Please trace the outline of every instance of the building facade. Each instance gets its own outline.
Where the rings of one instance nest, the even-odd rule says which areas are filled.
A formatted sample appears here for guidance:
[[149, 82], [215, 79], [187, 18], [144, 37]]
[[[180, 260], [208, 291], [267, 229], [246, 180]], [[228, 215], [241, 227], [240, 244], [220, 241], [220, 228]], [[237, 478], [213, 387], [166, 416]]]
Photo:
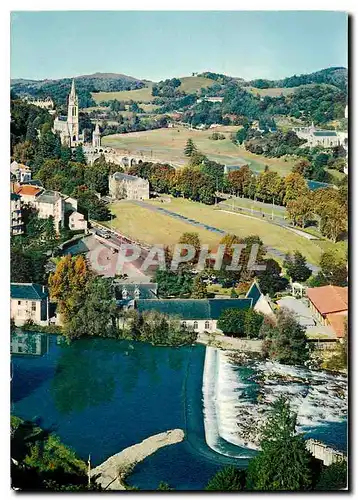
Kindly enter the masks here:
[[16, 235], [23, 234], [24, 228], [22, 218], [21, 201], [21, 197], [14, 193], [10, 193], [11, 215], [10, 225], [10, 229], [11, 235]]
[[11, 173], [18, 182], [23, 183], [30, 181], [32, 176], [31, 169], [29, 166], [21, 164], [15, 161], [13, 161], [10, 166], [10, 171]]
[[87, 231], [88, 224], [83, 214], [80, 213], [76, 211], [75, 211], [71, 213], [69, 217], [69, 221], [68, 225], [70, 230], [80, 230]]
[[110, 176], [109, 177], [109, 190], [110, 194], [114, 199], [141, 200], [149, 199], [149, 184], [148, 180], [138, 177], [119, 172], [117, 172]]
[[49, 324], [49, 318], [50, 314], [48, 290], [42, 285], [31, 283], [11, 283], [11, 288], [10, 315], [16, 326], [21, 326], [30, 321], [38, 325], [44, 326]]

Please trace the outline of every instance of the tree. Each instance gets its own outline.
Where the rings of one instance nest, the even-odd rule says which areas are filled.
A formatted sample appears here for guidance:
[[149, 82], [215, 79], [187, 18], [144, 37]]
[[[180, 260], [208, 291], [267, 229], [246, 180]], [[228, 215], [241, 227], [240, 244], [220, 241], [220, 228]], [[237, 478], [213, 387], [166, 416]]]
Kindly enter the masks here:
[[344, 490], [347, 486], [347, 463], [344, 459], [334, 463], [327, 467], [323, 467], [322, 471], [320, 475], [319, 480], [315, 488], [315, 490], [325, 491], [330, 490]]
[[305, 281], [312, 275], [312, 270], [307, 267], [306, 262], [306, 258], [298, 251], [294, 251], [293, 259], [290, 254], [286, 255], [284, 262], [284, 267], [286, 268], [288, 276], [295, 282]]
[[77, 312], [69, 318], [65, 326], [65, 333], [70, 338], [74, 338], [87, 335], [107, 337], [113, 335], [115, 331], [116, 310], [117, 310], [114, 294], [111, 287], [111, 283], [106, 279], [98, 277], [88, 281], [85, 288], [84, 299]]
[[192, 139], [189, 138], [187, 141], [184, 151], [184, 154], [189, 157], [190, 157], [195, 153], [197, 152], [197, 149]]
[[244, 325], [244, 330], [246, 338], [258, 338], [259, 336], [260, 329], [264, 319], [264, 316], [260, 313], [256, 312], [254, 309], [250, 309], [245, 312]]
[[261, 290], [264, 295], [268, 294], [272, 297], [274, 297], [276, 293], [282, 291], [287, 287], [288, 281], [286, 278], [281, 277], [281, 268], [279, 264], [273, 259], [265, 260], [266, 269], [258, 274], [258, 280]]
[[301, 174], [297, 173], [292, 173], [286, 176], [284, 181], [285, 183], [285, 195], [283, 201], [286, 206], [291, 200], [295, 200], [308, 194], [309, 190], [308, 189], [307, 184], [304, 178]]
[[[200, 239], [198, 235], [198, 233], [192, 232], [184, 232], [180, 237], [178, 241], [179, 246], [180, 245], [190, 245], [194, 248], [195, 252], [193, 259], [190, 261], [192, 265], [193, 264], [197, 263], [201, 248], [201, 244]], [[187, 251], [183, 249], [181, 255], [187, 255]]]
[[246, 475], [244, 470], [240, 470], [233, 466], [228, 466], [217, 472], [213, 478], [209, 481], [205, 489], [207, 491], [240, 491], [244, 489]]
[[77, 145], [79, 146], [76, 146], [74, 160], [75, 161], [79, 163], [86, 164], [86, 158], [84, 154], [83, 148], [81, 145]]
[[269, 322], [264, 323], [265, 329], [261, 328], [261, 334], [265, 336], [264, 348], [269, 358], [284, 364], [303, 365], [307, 360], [309, 356], [307, 348], [307, 341], [304, 328], [299, 324], [294, 313], [285, 308], [278, 310], [276, 317], [276, 324]]
[[321, 271], [324, 278], [326, 282], [323, 284], [330, 284], [338, 286], [347, 286], [348, 272], [347, 267], [347, 263], [344, 258], [338, 255], [333, 251], [327, 251], [322, 254], [320, 261]]
[[221, 314], [217, 322], [217, 328], [221, 330], [224, 334], [236, 337], [243, 337], [245, 334], [245, 311], [238, 309], [231, 308], [229, 309], [225, 309]]
[[91, 277], [91, 273], [83, 256], [71, 257], [71, 255], [67, 255], [58, 262], [55, 272], [50, 274], [49, 279], [49, 289], [51, 299], [57, 302], [60, 313], [64, 323], [68, 323], [74, 317], [81, 307], [86, 296], [86, 287]]
[[248, 463], [246, 489], [262, 491], [292, 491], [309, 490], [312, 486], [311, 456], [306, 447], [303, 435], [296, 433], [297, 415], [291, 411], [290, 406], [286, 399], [281, 396], [272, 404], [270, 413], [261, 434], [260, 446], [262, 451]]
[[171, 297], [175, 296], [182, 297], [186, 297], [190, 295], [192, 290], [193, 282], [193, 276], [187, 269], [183, 268], [176, 272], [168, 270], [161, 270], [157, 269], [154, 278], [154, 282], [158, 283], [158, 293], [160, 297]]
[[289, 216], [293, 223], [293, 225], [297, 225], [304, 228], [307, 222], [313, 214], [312, 206], [311, 202], [311, 198], [309, 195], [305, 195], [298, 198], [294, 200], [293, 199], [287, 203], [286, 210]]
[[207, 297], [207, 288], [205, 284], [201, 275], [197, 275], [194, 279], [193, 281], [193, 285], [191, 294], [191, 298], [198, 299], [203, 299]]

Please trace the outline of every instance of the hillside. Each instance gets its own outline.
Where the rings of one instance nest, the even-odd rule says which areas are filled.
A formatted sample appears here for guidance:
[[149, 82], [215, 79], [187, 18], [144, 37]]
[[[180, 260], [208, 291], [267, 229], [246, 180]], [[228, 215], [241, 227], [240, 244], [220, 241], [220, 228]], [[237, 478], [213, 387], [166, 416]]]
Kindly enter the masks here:
[[346, 91], [348, 82], [348, 70], [343, 67], [330, 67], [332, 68], [327, 68], [308, 74], [295, 75], [278, 80], [258, 79], [247, 82], [250, 86], [263, 89], [272, 88], [290, 88], [308, 84], [329, 84]]
[[195, 93], [201, 89], [201, 88], [205, 88], [210, 86], [216, 83], [215, 81], [209, 78], [202, 77], [198, 76], [193, 76], [195, 77], [183, 77], [179, 78], [181, 82], [181, 85], [179, 86], [179, 90], [186, 93]]

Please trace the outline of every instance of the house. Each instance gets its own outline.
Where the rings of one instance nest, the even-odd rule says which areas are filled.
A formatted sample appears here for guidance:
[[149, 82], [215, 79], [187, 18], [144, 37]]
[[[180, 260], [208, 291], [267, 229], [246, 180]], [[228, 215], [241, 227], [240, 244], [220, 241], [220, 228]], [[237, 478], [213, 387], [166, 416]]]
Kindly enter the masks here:
[[14, 193], [10, 193], [11, 215], [10, 225], [10, 229], [11, 235], [23, 234], [24, 230], [22, 218], [21, 204], [21, 200], [20, 196]]
[[117, 172], [109, 177], [109, 190], [110, 194], [113, 198], [117, 199], [140, 200], [149, 199], [149, 184], [148, 180], [135, 176], [119, 172]]
[[11, 300], [11, 318], [14, 322], [16, 326], [21, 326], [28, 321], [31, 321], [35, 324], [43, 326], [48, 325], [50, 313], [48, 291], [43, 285], [31, 283], [11, 283], [11, 288], [10, 292]]
[[32, 205], [38, 210], [38, 217], [41, 219], [47, 219], [52, 215], [56, 232], [59, 232], [60, 228], [64, 228], [65, 216], [65, 202], [63, 198], [60, 193], [55, 191], [46, 190], [39, 194], [38, 195]]
[[344, 335], [344, 325], [348, 317], [348, 287], [342, 287], [330, 285], [320, 287], [306, 289], [306, 295], [309, 300], [309, 306], [318, 322], [325, 326], [330, 326], [335, 333], [337, 338], [342, 338]]
[[245, 298], [241, 299], [141, 299], [135, 300], [135, 308], [141, 313], [147, 311], [156, 311], [169, 316], [175, 316], [179, 318], [182, 326], [192, 328], [197, 332], [212, 331], [217, 331], [217, 321], [224, 310], [231, 308], [246, 310], [250, 309], [252, 303], [252, 299]]
[[70, 214], [69, 219], [68, 225], [70, 230], [80, 230], [87, 231], [88, 224], [83, 214], [80, 213], [76, 211], [75, 211]]
[[10, 166], [10, 170], [11, 174], [15, 177], [18, 182], [24, 183], [31, 180], [31, 168], [26, 165], [21, 164], [17, 163], [19, 162], [13, 161]]
[[21, 197], [21, 201], [24, 203], [30, 204], [31, 205], [35, 203], [36, 199], [36, 198], [43, 190], [43, 189], [37, 186], [25, 184], [22, 185], [18, 184], [14, 184], [12, 188], [14, 193], [15, 193]]

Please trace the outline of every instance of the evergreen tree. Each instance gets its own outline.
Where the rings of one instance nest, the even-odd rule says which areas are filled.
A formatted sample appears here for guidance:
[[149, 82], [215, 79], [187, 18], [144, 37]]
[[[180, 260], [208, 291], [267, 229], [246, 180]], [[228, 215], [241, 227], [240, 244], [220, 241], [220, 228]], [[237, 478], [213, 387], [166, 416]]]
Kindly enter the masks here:
[[284, 263], [284, 267], [286, 268], [288, 276], [295, 282], [297, 281], [300, 282], [305, 281], [311, 276], [312, 272], [308, 267], [306, 263], [306, 258], [298, 251], [294, 251], [293, 259], [290, 254], [287, 254]]
[[312, 488], [311, 456], [306, 447], [303, 435], [296, 433], [296, 427], [297, 415], [291, 411], [289, 404], [282, 395], [273, 404], [268, 418], [261, 435], [260, 447], [262, 451], [249, 462], [246, 487], [250, 490], [267, 491], [293, 491], [308, 490]]
[[286, 309], [281, 309], [277, 311], [276, 320], [276, 325], [272, 324], [268, 324], [265, 333], [266, 340], [265, 349], [267, 348], [269, 357], [274, 360], [280, 363], [297, 365], [304, 364], [308, 358], [307, 341], [304, 328], [297, 321], [294, 313]]
[[207, 491], [240, 491], [244, 489], [245, 481], [245, 471], [238, 469], [233, 466], [228, 466], [216, 473], [214, 477], [209, 481], [205, 489]]
[[207, 297], [207, 289], [205, 284], [203, 281], [202, 276], [198, 275], [199, 276], [196, 276], [193, 282], [193, 286], [192, 290], [191, 297], [195, 299], [203, 299]]
[[184, 154], [189, 157], [190, 157], [195, 153], [197, 153], [197, 149], [192, 139], [188, 139], [184, 150]]
[[323, 467], [317, 484], [315, 490], [325, 491], [330, 490], [341, 490], [347, 487], [347, 462], [344, 460], [332, 464], [327, 467]]
[[83, 147], [80, 145], [78, 145], [75, 150], [74, 158], [74, 162], [75, 161], [79, 163], [86, 164], [86, 158], [83, 151]]

